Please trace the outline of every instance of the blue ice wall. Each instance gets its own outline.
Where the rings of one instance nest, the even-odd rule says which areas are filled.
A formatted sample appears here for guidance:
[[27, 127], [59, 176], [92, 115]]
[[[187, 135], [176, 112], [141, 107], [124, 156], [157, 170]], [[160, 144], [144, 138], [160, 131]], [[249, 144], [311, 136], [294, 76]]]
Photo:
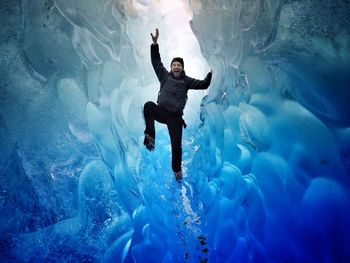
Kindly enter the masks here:
[[[350, 90], [350, 5], [348, 1], [300, 1], [256, 0], [185, 1], [39, 0], [2, 0], [0, 11], [0, 152], [0, 262], [292, 262], [329, 263], [350, 262]], [[148, 100], [155, 100], [159, 86], [149, 59], [150, 32], [160, 27], [160, 49], [165, 66], [178, 51], [185, 58], [186, 73], [201, 79], [209, 69], [213, 70], [213, 82], [207, 92], [190, 94], [185, 116], [188, 126], [183, 135], [183, 160], [184, 180], [180, 183], [175, 181], [170, 165], [170, 143], [166, 127], [157, 124], [156, 150], [149, 154], [142, 145], [144, 124], [141, 107]]]

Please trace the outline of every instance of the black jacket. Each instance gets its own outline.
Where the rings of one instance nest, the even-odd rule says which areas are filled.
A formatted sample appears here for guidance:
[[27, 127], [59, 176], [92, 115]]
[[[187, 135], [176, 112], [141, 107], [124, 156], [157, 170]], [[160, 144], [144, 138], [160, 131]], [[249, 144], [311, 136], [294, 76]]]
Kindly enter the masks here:
[[210, 85], [212, 74], [209, 72], [204, 80], [199, 80], [186, 76], [185, 71], [182, 71], [182, 73], [179, 77], [175, 77], [172, 73], [169, 73], [163, 65], [161, 61], [159, 50], [159, 44], [155, 45], [151, 44], [151, 59], [153, 67], [158, 78], [161, 84], [157, 102], [159, 106], [160, 106], [173, 113], [178, 114], [181, 116], [183, 115], [183, 110], [186, 104], [187, 98], [187, 93], [189, 89], [197, 89], [195, 90], [207, 89]]

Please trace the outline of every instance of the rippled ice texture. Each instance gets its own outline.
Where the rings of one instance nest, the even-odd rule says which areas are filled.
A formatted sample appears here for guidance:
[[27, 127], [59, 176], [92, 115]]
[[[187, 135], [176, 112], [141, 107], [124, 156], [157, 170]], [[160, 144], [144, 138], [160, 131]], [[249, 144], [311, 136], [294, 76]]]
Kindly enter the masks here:
[[[208, 0], [74, 0], [3, 0], [1, 4], [0, 57], [0, 256], [1, 262], [291, 262], [350, 262], [350, 103], [350, 90], [350, 5], [348, 1]], [[144, 125], [142, 106], [148, 100], [155, 100], [159, 87], [149, 59], [150, 34], [157, 26], [160, 31], [159, 45], [164, 65], [168, 67], [173, 56], [184, 56], [186, 73], [201, 80], [209, 70], [213, 69], [213, 79], [209, 91], [191, 92], [184, 117], [188, 125], [183, 137], [183, 159], [184, 181], [176, 182], [170, 168], [170, 144], [166, 126], [157, 125], [156, 151], [150, 154], [142, 146]]]

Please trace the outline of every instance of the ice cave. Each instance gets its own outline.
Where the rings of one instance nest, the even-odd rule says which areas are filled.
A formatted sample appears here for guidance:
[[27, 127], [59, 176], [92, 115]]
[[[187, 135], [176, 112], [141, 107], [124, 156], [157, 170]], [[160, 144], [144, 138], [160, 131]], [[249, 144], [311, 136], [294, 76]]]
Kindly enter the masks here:
[[[0, 17], [0, 262], [75, 262], [166, 263], [170, 262], [301, 263], [350, 263], [350, 2], [346, 0], [44, 0], [1, 0]], [[171, 167], [171, 144], [166, 126], [157, 122], [155, 151], [150, 152], [143, 146], [144, 129], [143, 106], [146, 101], [156, 101], [160, 86], [151, 64], [150, 55], [151, 35], [157, 27], [160, 33], [158, 44], [163, 63], [167, 68], [174, 56], [184, 57], [186, 74], [200, 80], [212, 69], [213, 75], [209, 90], [190, 91], [183, 117], [188, 127], [183, 130], [182, 145], [183, 180], [176, 182]]]

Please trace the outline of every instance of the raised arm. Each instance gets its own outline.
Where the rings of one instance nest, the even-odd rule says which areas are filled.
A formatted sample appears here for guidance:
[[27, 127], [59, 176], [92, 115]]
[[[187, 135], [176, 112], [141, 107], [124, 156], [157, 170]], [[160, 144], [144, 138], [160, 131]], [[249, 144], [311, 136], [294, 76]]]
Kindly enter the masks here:
[[187, 77], [187, 85], [188, 89], [192, 89], [199, 90], [207, 89], [210, 85], [212, 77], [212, 71], [210, 71], [207, 75], [204, 80], [200, 80], [194, 79], [190, 77]]
[[156, 28], [156, 32], [154, 36], [151, 32], [150, 34], [152, 39], [153, 45], [157, 45], [157, 41], [159, 36], [159, 32], [158, 28]]
[[162, 83], [168, 75], [169, 74], [165, 67], [164, 67], [162, 62], [161, 59], [159, 51], [159, 46], [157, 42], [159, 35], [159, 31], [157, 27], [156, 32], [154, 36], [151, 32], [152, 41], [151, 50], [151, 61], [155, 72], [160, 82]]

